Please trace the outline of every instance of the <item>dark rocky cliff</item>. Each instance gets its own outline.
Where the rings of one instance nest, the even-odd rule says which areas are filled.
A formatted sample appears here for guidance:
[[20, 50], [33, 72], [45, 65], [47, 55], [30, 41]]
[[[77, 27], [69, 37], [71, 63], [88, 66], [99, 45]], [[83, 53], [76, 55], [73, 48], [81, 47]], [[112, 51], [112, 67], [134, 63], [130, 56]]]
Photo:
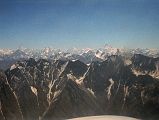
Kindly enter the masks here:
[[129, 116], [144, 119], [155, 120], [159, 119], [159, 82], [157, 78], [148, 74], [144, 74], [138, 75], [134, 74], [133, 70], [138, 69], [141, 71], [156, 71], [158, 70], [157, 66], [158, 60], [157, 58], [147, 58], [144, 56], [136, 55], [131, 59], [132, 63], [131, 65], [125, 65], [123, 57], [115, 55], [108, 57], [106, 61], [100, 62], [93, 62], [88, 66], [78, 60], [74, 61], [61, 61], [63, 60], [50, 61], [43, 59], [36, 61], [31, 58], [27, 60], [17, 62], [9, 69], [4, 72], [2, 70], [0, 73], [0, 119], [5, 120], [40, 120], [38, 119], [47, 120], [51, 120], [64, 119], [84, 116], [109, 114]]

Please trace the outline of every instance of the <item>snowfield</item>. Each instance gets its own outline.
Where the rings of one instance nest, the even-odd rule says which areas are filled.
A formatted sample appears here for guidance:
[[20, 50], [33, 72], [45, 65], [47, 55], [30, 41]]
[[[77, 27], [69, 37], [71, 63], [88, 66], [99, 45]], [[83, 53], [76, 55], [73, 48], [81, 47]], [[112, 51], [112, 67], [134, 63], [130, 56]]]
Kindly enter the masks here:
[[109, 115], [106, 115], [102, 116], [94, 116], [84, 117], [69, 119], [70, 120], [140, 120], [138, 119], [129, 117], [119, 116]]

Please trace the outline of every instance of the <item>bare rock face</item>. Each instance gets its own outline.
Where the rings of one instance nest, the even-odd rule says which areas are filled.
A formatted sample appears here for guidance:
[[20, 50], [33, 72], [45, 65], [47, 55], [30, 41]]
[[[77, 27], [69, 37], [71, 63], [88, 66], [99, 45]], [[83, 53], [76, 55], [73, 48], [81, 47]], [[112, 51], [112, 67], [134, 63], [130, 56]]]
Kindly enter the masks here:
[[87, 70], [87, 65], [86, 65], [78, 60], [74, 60], [76, 61], [68, 61], [67, 65], [64, 71], [65, 75], [66, 74], [72, 73], [73, 75], [74, 76], [78, 78], [79, 77], [83, 76]]
[[15, 93], [21, 109], [21, 111], [23, 115], [24, 120], [28, 120], [32, 119], [35, 120], [39, 118], [39, 108], [37, 98], [36, 92], [35, 94], [31, 89], [32, 84], [31, 84], [33, 80], [32, 79], [29, 73], [25, 72], [25, 69], [18, 67], [20, 68], [16, 68], [12, 70], [6, 72], [10, 72], [6, 74], [8, 74], [8, 82], [9, 82], [11, 87]]
[[5, 118], [1, 109], [1, 105], [0, 108], [0, 118], [1, 120], [5, 120]]
[[5, 120], [22, 120], [23, 118], [20, 107], [19, 108], [19, 104], [16, 96], [10, 87], [10, 86], [7, 81], [5, 74], [2, 72], [0, 72], [0, 119]]
[[[149, 102], [158, 106], [158, 102], [156, 101], [158, 92], [159, 92], [157, 88], [159, 84], [158, 80], [148, 75], [141, 75], [137, 76], [132, 73], [130, 66], [125, 66], [120, 56], [112, 56], [105, 61], [101, 63], [93, 63], [91, 64], [89, 69], [85, 76], [84, 80], [83, 80], [86, 87], [90, 89], [94, 92], [98, 102], [104, 110], [106, 114], [112, 114], [119, 115], [132, 116], [132, 117], [153, 119], [158, 118], [158, 114], [155, 112], [151, 112], [154, 111], [158, 111], [156, 107], [150, 107], [150, 103], [149, 105], [147, 105]], [[150, 89], [155, 93], [154, 100], [152, 103], [152, 97], [148, 96], [147, 97], [148, 89]], [[144, 101], [148, 101], [146, 100], [150, 101], [145, 103]], [[147, 113], [147, 115], [144, 114]]]
[[0, 72], [0, 119], [7, 120], [11, 118], [17, 120], [55, 120], [68, 119], [77, 117], [109, 114], [127, 116], [151, 120], [155, 120], [159, 119], [159, 103], [158, 99], [159, 93], [159, 83], [158, 78], [148, 74], [142, 74], [136, 75], [133, 70], [138, 69], [141, 71], [157, 71], [157, 58], [149, 58], [138, 55], [135, 56], [131, 59], [132, 63], [131, 65], [126, 65], [123, 60], [122, 56], [114, 55], [107, 58], [107, 60], [100, 62], [99, 61], [93, 62], [88, 66], [80, 61], [76, 60], [71, 61], [59, 60], [51, 61], [43, 59], [39, 59], [38, 62], [31, 58], [27, 60], [21, 61], [16, 62], [12, 67], [4, 72], [6, 73]]
[[156, 59], [149, 57], [139, 54], [135, 54], [132, 58], [133, 67], [137, 68], [141, 70], [146, 70], [150, 71], [151, 69], [151, 71], [155, 70], [155, 65]]
[[[8, 82], [15, 93], [21, 109], [21, 111], [23, 115], [24, 120], [31, 120], [29, 119], [37, 120], [43, 116], [43, 115], [50, 107], [54, 98], [58, 90], [58, 89], [62, 89], [65, 84], [61, 81], [67, 81], [68, 79], [69, 78], [65, 79], [65, 76], [67, 76], [67, 74], [72, 74], [73, 76], [80, 77], [85, 73], [87, 69], [87, 65], [79, 61], [62, 61], [60, 60], [51, 62], [43, 59], [36, 61], [32, 58], [26, 61], [18, 62], [12, 67], [6, 71]], [[75, 89], [77, 86], [76, 84]], [[60, 83], [62, 82], [63, 84]]]
[[89, 93], [88, 93], [82, 89], [73, 81], [69, 79], [65, 79], [65, 81], [63, 81], [62, 86], [61, 85], [59, 89], [58, 87], [56, 94], [55, 92], [55, 96], [51, 102], [50, 106], [49, 107], [45, 113], [43, 119], [50, 120], [54, 120], [66, 118], [70, 118], [84, 116], [98, 114], [102, 113], [102, 110], [98, 104], [94, 96]]
[[121, 58], [117, 56], [111, 56], [111, 57], [106, 60], [107, 61], [101, 62], [93, 62], [90, 66], [88, 71], [87, 72], [83, 81], [84, 81], [86, 87], [91, 88], [95, 93], [96, 94], [101, 93], [105, 91], [107, 85], [110, 84], [110, 83], [109, 79], [113, 77], [115, 77], [116, 74], [120, 74], [119, 73], [122, 69], [124, 64]]
[[134, 69], [138, 72], [140, 72], [144, 74], [149, 74], [154, 76], [157, 77], [159, 76], [159, 58], [154, 58], [146, 56], [140, 54], [136, 54], [132, 57], [131, 61], [132, 59], [132, 69]]

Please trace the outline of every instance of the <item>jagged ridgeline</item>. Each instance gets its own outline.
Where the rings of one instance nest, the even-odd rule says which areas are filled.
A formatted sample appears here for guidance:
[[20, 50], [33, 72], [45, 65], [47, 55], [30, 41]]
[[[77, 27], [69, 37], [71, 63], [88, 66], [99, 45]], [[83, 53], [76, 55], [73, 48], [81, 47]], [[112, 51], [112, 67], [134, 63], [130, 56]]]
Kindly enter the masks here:
[[26, 60], [18, 61], [5, 71], [0, 71], [0, 120], [57, 120], [66, 119], [85, 116], [104, 115], [117, 115], [128, 116], [142, 119], [155, 120], [159, 120], [159, 83], [158, 79], [159, 71], [158, 72], [159, 64], [159, 58], [154, 58], [148, 57], [137, 54], [139, 55], [134, 55], [131, 59], [127, 59], [124, 57], [116, 55], [109, 56], [105, 61], [95, 61], [88, 65], [78, 60], [72, 60], [74, 61], [66, 60], [50, 60], [40, 59], [36, 61], [32, 58]]

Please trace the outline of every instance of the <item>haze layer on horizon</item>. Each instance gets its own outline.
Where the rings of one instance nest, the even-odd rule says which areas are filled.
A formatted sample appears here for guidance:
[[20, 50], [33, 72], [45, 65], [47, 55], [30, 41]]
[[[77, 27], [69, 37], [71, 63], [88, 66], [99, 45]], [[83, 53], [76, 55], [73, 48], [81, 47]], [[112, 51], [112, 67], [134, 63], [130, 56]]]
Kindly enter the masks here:
[[107, 43], [115, 47], [140, 48], [159, 48], [159, 0], [37, 0], [0, 0], [0, 48], [16, 48], [22, 46], [29, 48], [40, 48], [47, 47], [62, 48], [66, 48], [64, 49], [75, 47], [80, 48], [84, 48], [88, 47], [95, 48], [102, 46]]

